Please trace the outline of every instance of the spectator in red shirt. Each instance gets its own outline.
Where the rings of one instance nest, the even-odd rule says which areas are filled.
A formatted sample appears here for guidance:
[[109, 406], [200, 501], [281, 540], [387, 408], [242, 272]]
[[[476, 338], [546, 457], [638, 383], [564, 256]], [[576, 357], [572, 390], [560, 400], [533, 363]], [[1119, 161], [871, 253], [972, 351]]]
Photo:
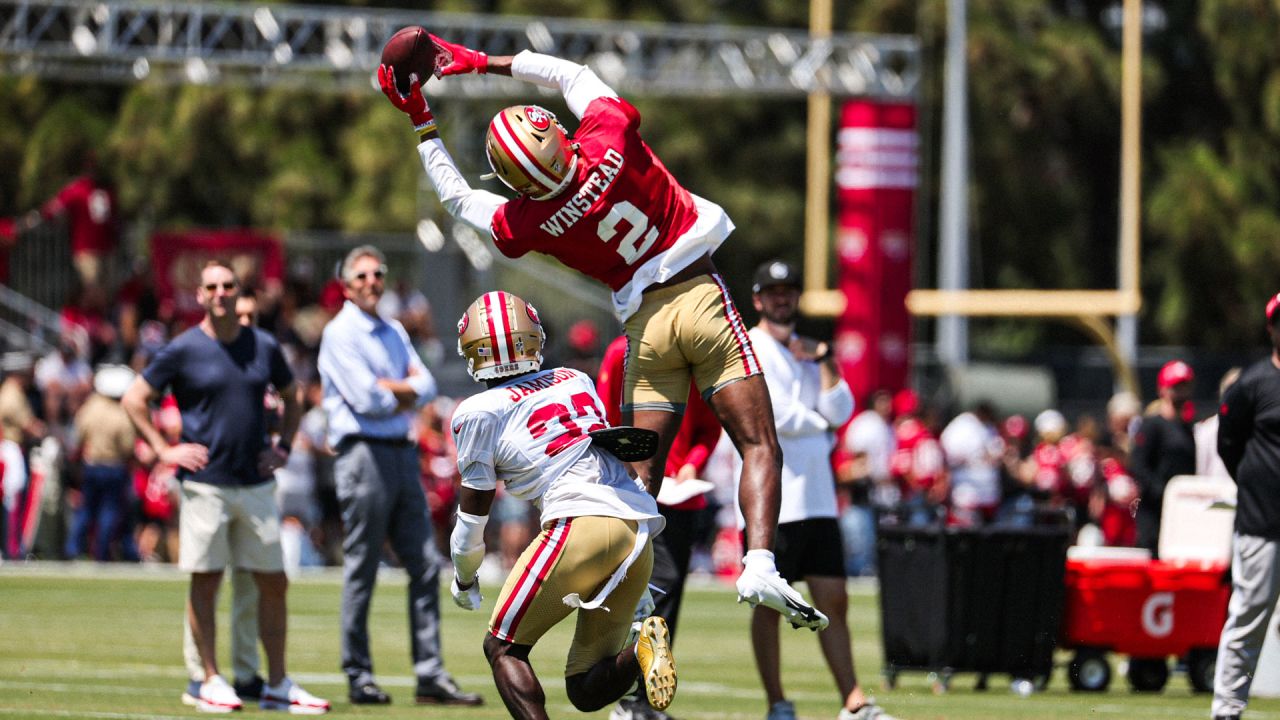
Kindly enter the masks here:
[[1026, 464], [1023, 479], [1037, 500], [1056, 506], [1060, 505], [1067, 485], [1066, 473], [1067, 459], [1060, 446], [1067, 429], [1066, 419], [1058, 410], [1048, 409], [1037, 415], [1034, 424], [1039, 440]]
[[913, 391], [907, 389], [897, 392], [893, 401], [895, 420], [894, 430], [896, 441], [896, 448], [891, 460], [891, 472], [900, 487], [904, 504], [910, 508], [909, 521], [913, 524], [927, 523], [938, 517], [938, 510], [947, 501], [949, 486], [942, 449], [936, 435], [921, 418], [919, 398]]
[[73, 264], [83, 286], [98, 286], [104, 282], [104, 265], [109, 255], [115, 250], [118, 240], [118, 224], [115, 195], [110, 183], [100, 170], [95, 157], [91, 155], [84, 162], [83, 173], [66, 184], [56, 195], [27, 217], [26, 226], [31, 227], [43, 220], [66, 218]]

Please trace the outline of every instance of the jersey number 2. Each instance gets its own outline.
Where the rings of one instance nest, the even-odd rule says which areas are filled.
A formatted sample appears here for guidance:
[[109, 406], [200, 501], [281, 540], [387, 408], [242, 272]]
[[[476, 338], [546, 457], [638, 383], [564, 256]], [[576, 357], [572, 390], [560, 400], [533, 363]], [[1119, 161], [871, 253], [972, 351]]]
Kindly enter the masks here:
[[[551, 403], [539, 407], [530, 414], [528, 428], [532, 437], [538, 439], [550, 432], [549, 423], [554, 420], [562, 426], [563, 432], [550, 441], [545, 451], [547, 455], [555, 455], [577, 441], [583, 434], [606, 428], [603, 415], [589, 392], [582, 392], [571, 395], [572, 411], [561, 403]], [[585, 420], [589, 422], [585, 430], [574, 420]]]
[[597, 229], [598, 236], [602, 242], [608, 243], [618, 234], [617, 224], [623, 220], [631, 227], [620, 241], [617, 251], [628, 265], [633, 264], [650, 249], [659, 236], [658, 227], [651, 227], [648, 217], [638, 208], [628, 201], [621, 201], [613, 205], [607, 214], [599, 223]]

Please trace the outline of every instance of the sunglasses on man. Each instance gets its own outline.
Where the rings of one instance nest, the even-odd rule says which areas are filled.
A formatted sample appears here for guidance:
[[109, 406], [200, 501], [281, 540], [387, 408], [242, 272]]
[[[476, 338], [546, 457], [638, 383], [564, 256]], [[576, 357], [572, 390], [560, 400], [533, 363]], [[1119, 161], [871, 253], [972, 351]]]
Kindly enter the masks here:
[[220, 287], [227, 292], [231, 292], [237, 288], [237, 283], [233, 282], [225, 282], [221, 283], [209, 283], [204, 285], [204, 290], [211, 293], [216, 291]]
[[371, 271], [363, 271], [352, 275], [352, 280], [358, 280], [362, 282], [368, 281], [373, 279], [382, 280], [385, 276], [387, 271], [385, 265], [375, 270]]

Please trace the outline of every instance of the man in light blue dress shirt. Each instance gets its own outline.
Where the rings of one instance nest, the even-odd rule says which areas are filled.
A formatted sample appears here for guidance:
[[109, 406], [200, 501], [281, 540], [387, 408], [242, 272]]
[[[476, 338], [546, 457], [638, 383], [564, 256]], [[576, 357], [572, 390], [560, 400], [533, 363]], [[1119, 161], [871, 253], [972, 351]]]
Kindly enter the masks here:
[[383, 546], [388, 540], [409, 576], [410, 649], [417, 679], [416, 700], [419, 704], [479, 705], [483, 701], [477, 694], [461, 692], [444, 668], [439, 639], [439, 565], [433, 551], [429, 513], [420, 478], [419, 455], [410, 431], [413, 412], [436, 396], [436, 382], [410, 344], [409, 337], [399, 322], [377, 316], [377, 305], [384, 292], [385, 257], [377, 248], [365, 245], [349, 251], [340, 268], [346, 303], [324, 330], [318, 364], [323, 387], [323, 406], [328, 418], [328, 442], [338, 453], [333, 472], [344, 525], [344, 580], [341, 609], [342, 635], [342, 666], [348, 677], [350, 701], [356, 704], [387, 704], [391, 698], [376, 684], [369, 647], [368, 612]]

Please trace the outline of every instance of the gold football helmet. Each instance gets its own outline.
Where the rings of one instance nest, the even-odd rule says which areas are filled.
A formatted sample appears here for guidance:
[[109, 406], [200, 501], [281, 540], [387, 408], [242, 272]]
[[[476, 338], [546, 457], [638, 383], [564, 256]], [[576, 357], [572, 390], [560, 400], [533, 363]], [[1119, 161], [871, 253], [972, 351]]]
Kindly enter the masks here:
[[577, 163], [576, 144], [571, 142], [566, 132], [553, 113], [538, 105], [509, 106], [498, 113], [490, 123], [485, 140], [486, 154], [493, 173], [484, 177], [496, 177], [517, 193], [539, 200], [549, 199], [560, 193], [573, 178]]
[[536, 309], [517, 296], [503, 291], [487, 292], [472, 303], [458, 322], [458, 353], [467, 360], [468, 372], [476, 382], [537, 371], [544, 361], [541, 352], [545, 343], [545, 334]]

